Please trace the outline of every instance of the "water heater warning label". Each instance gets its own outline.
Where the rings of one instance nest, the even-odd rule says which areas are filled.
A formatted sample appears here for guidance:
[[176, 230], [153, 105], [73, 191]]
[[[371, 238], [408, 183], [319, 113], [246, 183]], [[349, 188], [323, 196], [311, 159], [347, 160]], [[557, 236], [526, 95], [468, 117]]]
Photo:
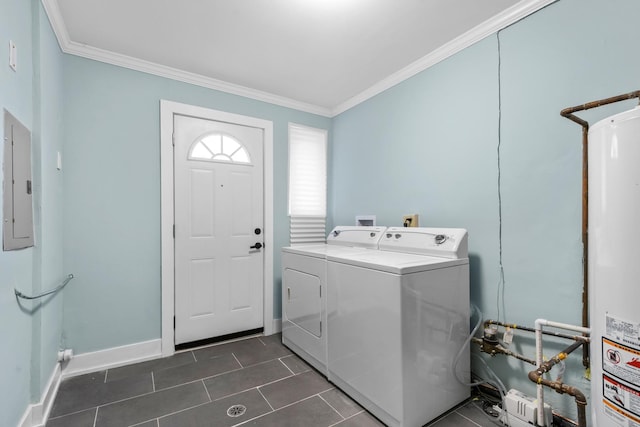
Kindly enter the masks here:
[[604, 410], [604, 414], [613, 421], [614, 421], [616, 426], [625, 427], [640, 427], [640, 419], [630, 414], [609, 402], [609, 401], [603, 398]]
[[640, 391], [636, 389], [627, 386], [606, 375], [603, 375], [603, 396], [612, 403], [622, 409], [627, 411], [637, 417], [640, 417]]
[[607, 313], [605, 321], [606, 328], [605, 335], [609, 338], [624, 344], [635, 349], [640, 350], [640, 324], [632, 322], [625, 321], [618, 318], [614, 318]]
[[640, 387], [640, 350], [635, 349], [621, 343], [602, 337], [602, 364], [603, 371], [608, 373], [631, 384], [633, 386]]

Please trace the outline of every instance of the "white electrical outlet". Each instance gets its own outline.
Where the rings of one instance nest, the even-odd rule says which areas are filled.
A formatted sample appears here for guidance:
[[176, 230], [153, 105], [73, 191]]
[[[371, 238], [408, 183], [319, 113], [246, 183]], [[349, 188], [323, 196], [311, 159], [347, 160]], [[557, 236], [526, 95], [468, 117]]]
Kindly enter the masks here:
[[15, 71], [17, 71], [17, 49], [16, 44], [12, 41], [10, 39], [9, 44], [9, 67]]

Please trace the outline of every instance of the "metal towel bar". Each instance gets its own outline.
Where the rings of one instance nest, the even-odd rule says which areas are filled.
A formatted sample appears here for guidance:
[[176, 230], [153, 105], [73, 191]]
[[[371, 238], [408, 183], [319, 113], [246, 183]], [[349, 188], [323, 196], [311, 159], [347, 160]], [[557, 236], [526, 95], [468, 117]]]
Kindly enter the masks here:
[[74, 278], [73, 274], [69, 274], [62, 284], [61, 284], [55, 288], [48, 291], [43, 292], [37, 295], [31, 296], [26, 295], [14, 288], [15, 295], [20, 298], [28, 300], [31, 300], [40, 298], [57, 292], [66, 286], [69, 281]]

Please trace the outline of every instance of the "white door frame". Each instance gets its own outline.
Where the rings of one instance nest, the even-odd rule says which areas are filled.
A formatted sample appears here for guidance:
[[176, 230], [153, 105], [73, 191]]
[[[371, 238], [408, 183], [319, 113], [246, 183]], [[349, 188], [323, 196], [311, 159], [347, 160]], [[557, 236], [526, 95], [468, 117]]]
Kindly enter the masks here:
[[273, 311], [273, 205], [273, 122], [266, 120], [164, 100], [160, 100], [160, 119], [161, 133], [160, 137], [161, 171], [161, 288], [162, 308], [161, 312], [162, 332], [162, 357], [170, 356], [175, 353], [174, 338], [174, 286], [175, 268], [173, 231], [174, 221], [174, 192], [173, 115], [178, 114], [243, 125], [263, 129], [264, 139], [264, 239], [265, 245], [264, 258], [264, 335], [275, 334]]

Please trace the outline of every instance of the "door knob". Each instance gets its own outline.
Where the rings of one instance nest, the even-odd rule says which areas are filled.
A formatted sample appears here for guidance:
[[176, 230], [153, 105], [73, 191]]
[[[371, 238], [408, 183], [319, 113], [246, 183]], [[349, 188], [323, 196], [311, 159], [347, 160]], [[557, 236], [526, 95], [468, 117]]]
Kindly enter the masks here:
[[261, 249], [263, 245], [261, 244], [263, 243], [258, 242], [254, 245], [249, 247], [251, 248], [249, 249], [257, 249], [257, 250]]

